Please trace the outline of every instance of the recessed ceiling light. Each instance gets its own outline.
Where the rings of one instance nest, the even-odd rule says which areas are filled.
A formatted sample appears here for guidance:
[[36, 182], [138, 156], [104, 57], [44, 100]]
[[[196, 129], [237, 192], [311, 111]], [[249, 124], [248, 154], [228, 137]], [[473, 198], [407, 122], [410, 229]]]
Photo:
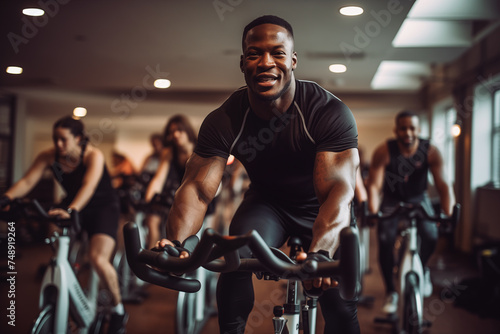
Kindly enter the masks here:
[[40, 16], [44, 15], [45, 11], [39, 8], [26, 8], [22, 10], [22, 12], [23, 14], [29, 16]]
[[76, 107], [73, 111], [73, 115], [79, 118], [85, 117], [87, 114], [87, 109], [83, 107]]
[[342, 73], [346, 72], [346, 66], [342, 64], [333, 64], [329, 66], [329, 70], [334, 73]]
[[355, 16], [360, 15], [363, 13], [364, 9], [358, 6], [345, 6], [341, 8], [340, 7], [339, 11], [342, 15], [349, 16]]
[[156, 81], [155, 79], [154, 86], [157, 88], [163, 89], [168, 88], [172, 85], [171, 84], [170, 80], [166, 79], [157, 79]]
[[12, 74], [21, 74], [23, 72], [23, 68], [22, 67], [14, 66], [8, 66], [6, 70], [7, 73]]

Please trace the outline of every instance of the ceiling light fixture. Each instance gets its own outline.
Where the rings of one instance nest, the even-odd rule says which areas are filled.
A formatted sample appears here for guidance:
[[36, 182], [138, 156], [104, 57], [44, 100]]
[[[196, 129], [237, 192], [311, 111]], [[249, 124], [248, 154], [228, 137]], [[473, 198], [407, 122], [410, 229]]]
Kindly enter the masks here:
[[329, 66], [329, 70], [334, 73], [342, 73], [346, 72], [347, 69], [345, 65], [341, 64], [333, 64]]
[[154, 81], [154, 85], [156, 88], [163, 89], [169, 88], [171, 85], [171, 81], [167, 79], [158, 79]]
[[360, 15], [364, 12], [363, 8], [362, 8], [358, 6], [344, 6], [339, 9], [339, 11], [342, 15], [349, 16], [356, 16]]
[[39, 8], [26, 8], [22, 10], [22, 12], [23, 14], [29, 16], [41, 16], [45, 14], [44, 10], [43, 10]]
[[87, 109], [83, 107], [76, 107], [73, 111], [73, 115], [76, 117], [81, 118], [86, 116], [87, 114]]
[[7, 73], [12, 74], [21, 74], [23, 72], [23, 68], [22, 67], [14, 66], [8, 66], [6, 70]]

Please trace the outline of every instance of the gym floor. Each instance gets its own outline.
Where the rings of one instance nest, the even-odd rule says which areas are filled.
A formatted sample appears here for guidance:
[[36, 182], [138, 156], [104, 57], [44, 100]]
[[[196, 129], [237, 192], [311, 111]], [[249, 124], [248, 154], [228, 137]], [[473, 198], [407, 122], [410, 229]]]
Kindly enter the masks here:
[[[431, 321], [433, 325], [425, 332], [444, 334], [467, 334], [471, 333], [494, 334], [500, 333], [500, 318], [482, 317], [477, 314], [463, 308], [456, 307], [452, 301], [472, 295], [479, 299], [477, 294], [472, 293], [473, 286], [464, 285], [462, 281], [465, 278], [478, 277], [479, 273], [470, 255], [464, 255], [450, 251], [446, 240], [440, 240], [437, 250], [429, 264], [431, 269], [434, 288], [433, 295], [425, 300], [425, 319]], [[19, 247], [16, 259], [16, 327], [8, 326], [5, 315], [0, 318], [0, 333], [27, 333], [38, 312], [38, 297], [41, 280], [37, 271], [41, 265], [48, 262], [52, 254], [49, 246], [38, 244], [29, 246]], [[146, 290], [150, 296], [140, 304], [126, 303], [125, 307], [130, 316], [127, 328], [128, 334], [156, 333], [174, 333], [174, 313], [177, 293], [155, 286], [149, 286]], [[365, 276], [363, 296], [369, 296], [375, 298], [372, 306], [359, 305], [358, 312], [361, 332], [365, 334], [377, 334], [392, 333], [389, 325], [374, 323], [374, 318], [382, 315], [380, 311], [384, 295], [383, 285], [376, 260], [376, 243], [373, 230], [371, 236], [371, 272]], [[264, 282], [256, 280], [256, 303], [247, 325], [246, 333], [272, 333], [272, 307], [276, 303], [281, 303], [280, 299], [283, 295], [281, 288], [282, 282]], [[6, 279], [1, 278], [0, 308], [4, 314], [7, 306], [7, 288]], [[207, 324], [202, 333], [207, 334], [218, 333], [217, 317], [213, 317]], [[321, 329], [323, 323], [320, 317], [317, 324]]]

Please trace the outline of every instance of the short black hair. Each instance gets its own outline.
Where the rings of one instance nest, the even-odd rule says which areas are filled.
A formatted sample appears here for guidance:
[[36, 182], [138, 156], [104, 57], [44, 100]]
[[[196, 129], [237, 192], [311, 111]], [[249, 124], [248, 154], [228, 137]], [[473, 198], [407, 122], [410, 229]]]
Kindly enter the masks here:
[[418, 115], [414, 112], [409, 110], [402, 110], [396, 115], [395, 120], [396, 126], [401, 118], [410, 117], [417, 117], [418, 119]]
[[272, 24], [280, 26], [286, 29], [289, 33], [293, 40], [293, 38], [294, 38], [292, 26], [285, 20], [279, 17], [272, 15], [264, 15], [253, 20], [253, 21], [246, 25], [243, 32], [242, 39], [242, 47], [244, 50], [244, 44], [246, 36], [248, 32], [248, 31], [257, 26], [264, 24]]

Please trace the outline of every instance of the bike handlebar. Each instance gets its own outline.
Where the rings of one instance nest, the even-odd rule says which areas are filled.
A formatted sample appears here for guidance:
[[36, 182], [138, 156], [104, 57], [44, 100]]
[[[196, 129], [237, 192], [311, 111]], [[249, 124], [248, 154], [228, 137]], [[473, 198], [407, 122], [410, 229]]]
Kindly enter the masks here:
[[[178, 276], [180, 274], [193, 271], [202, 266], [211, 271], [222, 272], [234, 271], [269, 272], [284, 279], [299, 280], [306, 280], [318, 277], [332, 277], [338, 281], [341, 295], [346, 300], [352, 299], [357, 295], [360, 285], [358, 235], [350, 228], [342, 229], [340, 236], [340, 243], [341, 261], [323, 262], [318, 262], [314, 260], [307, 260], [301, 263], [296, 263], [290, 259], [286, 260], [281, 256], [277, 256], [267, 245], [260, 235], [255, 230], [240, 236], [223, 236], [211, 229], [206, 229], [190, 257], [181, 259], [162, 252], [147, 250], [141, 247], [137, 225], [133, 223], [129, 223], [124, 226], [124, 235], [127, 258], [130, 266], [134, 273], [142, 280], [170, 289], [191, 292], [199, 291], [201, 285], [199, 281]], [[256, 258], [240, 259], [237, 250], [244, 246], [248, 246]], [[218, 259], [221, 255], [225, 259]]]
[[429, 221], [432, 221], [438, 223], [445, 223], [454, 226], [458, 223], [460, 217], [461, 205], [457, 203], [454, 205], [452, 215], [448, 216], [442, 214], [434, 215], [430, 215], [424, 207], [420, 204], [416, 203], [412, 203], [400, 202], [396, 208], [392, 212], [387, 214], [382, 214], [379, 210], [379, 212], [375, 214], [371, 214], [367, 213], [367, 209], [365, 209], [365, 219], [371, 219], [386, 220], [401, 216], [406, 215], [410, 218], [414, 218], [419, 216]]
[[6, 215], [11, 214], [15, 216], [17, 211], [19, 216], [24, 216], [28, 218], [37, 220], [41, 222], [52, 222], [61, 228], [73, 228], [75, 232], [79, 232], [81, 228], [79, 214], [76, 210], [72, 210], [70, 218], [62, 218], [58, 216], [52, 216], [48, 214], [48, 213], [36, 199], [14, 199], [9, 201], [5, 206], [9, 205], [10, 209], [7, 211]]

